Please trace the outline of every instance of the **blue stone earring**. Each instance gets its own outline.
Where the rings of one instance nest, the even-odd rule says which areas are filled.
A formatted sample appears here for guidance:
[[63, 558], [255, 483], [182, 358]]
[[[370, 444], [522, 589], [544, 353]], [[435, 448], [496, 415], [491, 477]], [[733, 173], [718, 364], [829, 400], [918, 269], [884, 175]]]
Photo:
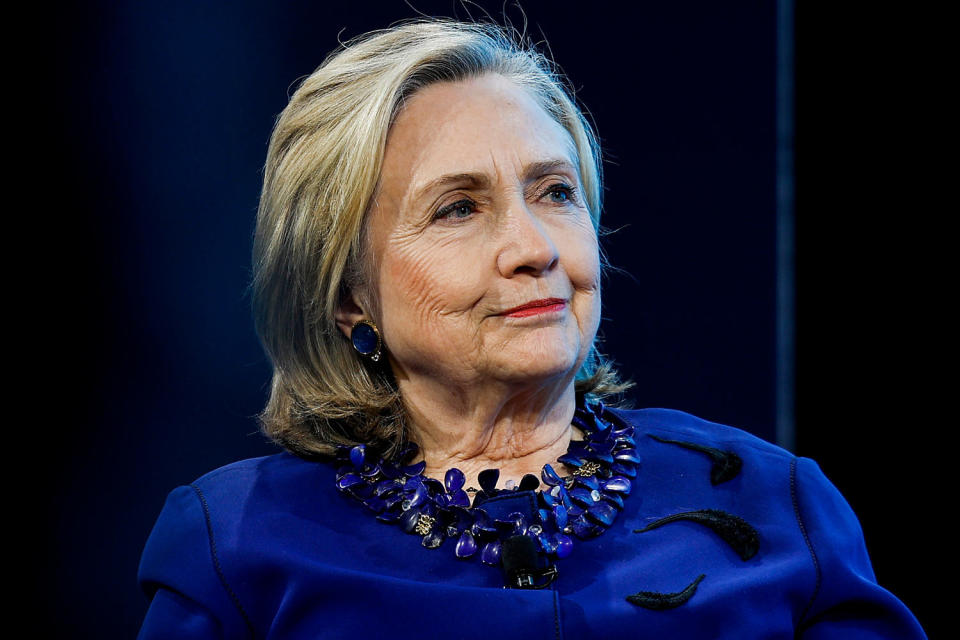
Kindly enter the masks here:
[[378, 362], [381, 356], [382, 342], [379, 330], [373, 322], [368, 320], [360, 320], [353, 325], [351, 335], [351, 341], [354, 348], [360, 355], [368, 357], [374, 362]]

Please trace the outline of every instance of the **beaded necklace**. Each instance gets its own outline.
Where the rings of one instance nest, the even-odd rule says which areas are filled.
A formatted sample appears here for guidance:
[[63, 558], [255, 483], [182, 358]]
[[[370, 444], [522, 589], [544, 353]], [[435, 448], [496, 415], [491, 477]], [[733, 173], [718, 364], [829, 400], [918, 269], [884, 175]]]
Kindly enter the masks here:
[[[336, 486], [341, 493], [364, 504], [384, 523], [397, 524], [407, 533], [421, 536], [423, 546], [432, 549], [439, 548], [447, 538], [456, 540], [454, 551], [457, 558], [467, 560], [479, 556], [483, 563], [492, 566], [500, 565], [501, 545], [505, 539], [519, 535], [529, 536], [541, 552], [553, 558], [567, 557], [573, 549], [573, 535], [582, 540], [597, 537], [613, 523], [631, 490], [640, 460], [636, 450], [633, 425], [617, 420], [618, 428], [604, 418], [605, 408], [602, 403], [578, 403], [572, 423], [584, 432], [584, 440], [571, 440], [568, 450], [558, 461], [573, 469], [572, 475], [562, 478], [549, 463], [544, 465], [539, 478], [529, 473], [511, 488], [497, 489], [499, 469], [486, 469], [478, 475], [479, 488], [472, 504], [464, 488], [465, 476], [459, 469], [452, 468], [447, 471], [443, 482], [424, 476], [425, 461], [409, 464], [419, 451], [415, 443], [407, 443], [397, 456], [388, 460], [378, 457], [372, 447], [362, 445], [337, 447], [336, 458], [341, 465], [336, 475]], [[511, 491], [533, 491], [539, 489], [541, 480], [547, 486], [536, 493], [537, 509], [531, 522], [520, 512], [510, 513], [506, 519], [491, 517], [483, 507], [483, 502]]]

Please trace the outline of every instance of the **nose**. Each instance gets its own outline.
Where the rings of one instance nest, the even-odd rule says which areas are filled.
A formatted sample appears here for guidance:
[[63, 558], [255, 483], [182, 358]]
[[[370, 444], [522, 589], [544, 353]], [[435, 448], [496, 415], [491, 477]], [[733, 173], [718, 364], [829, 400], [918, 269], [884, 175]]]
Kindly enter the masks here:
[[557, 247], [544, 223], [523, 203], [514, 204], [504, 215], [504, 223], [501, 227], [502, 235], [501, 249], [497, 258], [497, 266], [501, 276], [510, 278], [524, 273], [537, 276], [555, 267], [559, 257]]

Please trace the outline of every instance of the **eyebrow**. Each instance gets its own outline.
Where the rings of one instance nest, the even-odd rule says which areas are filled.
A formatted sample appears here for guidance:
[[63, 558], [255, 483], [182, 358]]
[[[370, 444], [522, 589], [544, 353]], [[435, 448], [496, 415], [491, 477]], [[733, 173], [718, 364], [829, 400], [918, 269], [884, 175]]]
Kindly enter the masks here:
[[[431, 191], [454, 184], [467, 184], [474, 188], [485, 188], [490, 186], [491, 181], [488, 175], [484, 173], [456, 173], [443, 175], [429, 182], [417, 191], [414, 197], [414, 201], [418, 200]], [[572, 171], [576, 175], [577, 169], [568, 159], [549, 159], [531, 163], [525, 166], [522, 173], [522, 179], [524, 183], [528, 183], [542, 175], [560, 170]]]

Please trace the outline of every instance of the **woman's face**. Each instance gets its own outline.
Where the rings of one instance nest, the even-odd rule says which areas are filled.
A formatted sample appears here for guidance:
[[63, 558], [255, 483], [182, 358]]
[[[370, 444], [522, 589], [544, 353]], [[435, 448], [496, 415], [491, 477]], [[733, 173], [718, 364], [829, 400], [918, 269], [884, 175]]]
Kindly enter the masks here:
[[415, 93], [398, 116], [388, 136], [379, 190], [369, 216], [368, 238], [379, 324], [397, 381], [429, 379], [466, 386], [492, 381], [536, 383], [571, 380], [591, 348], [600, 318], [600, 270], [597, 237], [582, 193], [573, 139], [524, 90], [498, 74], [460, 82], [435, 84]]

